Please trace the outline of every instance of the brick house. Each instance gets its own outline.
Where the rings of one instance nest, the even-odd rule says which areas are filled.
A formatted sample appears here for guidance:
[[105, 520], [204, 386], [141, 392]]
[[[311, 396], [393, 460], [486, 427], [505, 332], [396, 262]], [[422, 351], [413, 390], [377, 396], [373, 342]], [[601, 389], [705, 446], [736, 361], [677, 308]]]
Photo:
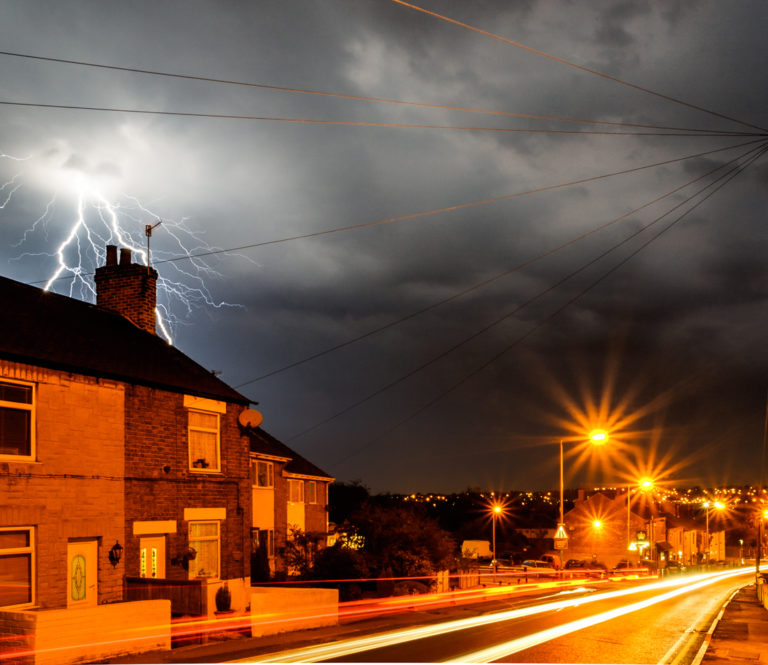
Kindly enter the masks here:
[[0, 277], [0, 609], [88, 607], [127, 599], [126, 580], [139, 578], [174, 581], [198, 586], [203, 612], [212, 610], [215, 590], [226, 582], [232, 591], [233, 607], [246, 606], [249, 588], [251, 520], [250, 443], [238, 421], [250, 401], [155, 334], [155, 270], [132, 263], [129, 251], [107, 247], [107, 264], [96, 271], [97, 306]]
[[325, 472], [278, 440], [260, 427], [246, 429], [250, 444], [252, 499], [252, 553], [257, 553], [260, 546], [266, 550], [271, 573], [290, 573], [284, 556], [286, 545], [294, 532], [303, 532], [308, 538], [312, 554], [326, 545], [328, 533], [328, 486], [334, 479]]

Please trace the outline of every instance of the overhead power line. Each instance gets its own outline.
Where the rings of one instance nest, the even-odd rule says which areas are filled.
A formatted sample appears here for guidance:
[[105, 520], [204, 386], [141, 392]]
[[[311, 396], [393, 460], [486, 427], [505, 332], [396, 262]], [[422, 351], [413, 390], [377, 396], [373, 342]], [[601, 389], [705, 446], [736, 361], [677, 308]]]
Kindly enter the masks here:
[[[415, 418], [504, 356], [508, 352], [531, 336], [584, 296], [686, 217], [768, 151], [768, 143], [756, 151], [745, 164], [732, 168], [729, 172], [707, 187], [712, 187], [715, 183], [722, 181], [710, 192], [635, 250], [608, 270], [573, 297], [552, 312], [488, 360], [468, 373], [410, 414], [379, 433], [348, 455], [337, 460], [334, 464], [339, 464], [348, 460]], [[294, 437], [301, 436], [303, 432]]]
[[[504, 277], [508, 276], [555, 254], [560, 251], [625, 219], [675, 194], [721, 169], [721, 165], [671, 190], [636, 208], [573, 238], [555, 247], [525, 261], [509, 269], [481, 281], [438, 301], [432, 303], [422, 308], [340, 343], [273, 370], [267, 372], [255, 378], [236, 385], [237, 389], [276, 375], [322, 357], [405, 322], [491, 284]], [[743, 154], [735, 159], [743, 158]]]
[[[493, 321], [415, 368], [391, 381], [387, 384], [335, 413], [331, 416], [288, 438], [288, 442], [307, 434], [358, 407], [415, 375], [449, 355], [471, 341], [500, 324], [526, 307], [555, 290], [571, 279], [660, 222], [674, 212], [728, 176], [738, 166], [734, 166], [730, 171], [708, 184], [649, 223], [637, 230], [569, 273], [545, 289], [498, 317]], [[712, 170], [708, 176], [738, 162], [754, 152], [753, 159], [759, 157], [766, 149], [765, 145], [761, 145]], [[615, 266], [578, 296], [579, 298], [617, 269]], [[494, 357], [494, 361], [499, 358], [517, 343], [526, 337], [543, 324], [539, 324], [500, 354]], [[659, 235], [660, 233], [616, 265], [621, 266]], [[469, 375], [467, 379], [477, 373], [478, 369]], [[484, 364], [480, 369], [488, 366], [492, 361]], [[568, 304], [575, 302], [577, 298], [571, 300]], [[561, 307], [556, 313], [561, 311], [566, 307]], [[682, 215], [671, 226], [682, 218]], [[662, 233], [670, 228], [666, 227]], [[551, 316], [544, 321], [550, 320]]]
[[499, 41], [560, 63], [631, 88], [704, 113], [764, 132], [768, 131], [764, 128], [742, 121], [738, 119], [685, 101], [629, 82], [619, 78], [592, 69], [568, 60], [525, 45], [490, 32], [470, 25], [418, 6], [401, 0], [390, 0], [395, 3], [414, 10]]
[[574, 123], [691, 132], [710, 132], [710, 129], [697, 129], [612, 121], [605, 121], [502, 111], [450, 105], [427, 103], [405, 100], [322, 91], [202, 76], [153, 70], [67, 59], [50, 57], [6, 51], [0, 51], [0, 55], [64, 64], [164, 77], [190, 80], [292, 93], [385, 104], [492, 115]]
[[[698, 158], [762, 142], [763, 138], [753, 140], [720, 148], [622, 170], [553, 185], [549, 185], [492, 198], [480, 200], [393, 217], [319, 231], [241, 245], [232, 248], [212, 250], [152, 261], [155, 266], [165, 263], [184, 261], [216, 255], [230, 253], [267, 246], [365, 228], [404, 221], [506, 200], [583, 184], [613, 177]], [[50, 281], [47, 279], [30, 282], [31, 285]], [[79, 273], [87, 277], [90, 273]], [[65, 276], [57, 279], [70, 279]]]
[[19, 101], [0, 100], [0, 105], [22, 107], [49, 109], [132, 114], [214, 119], [218, 119], [297, 124], [382, 128], [440, 130], [449, 131], [526, 134], [569, 135], [604, 136], [609, 135], [615, 136], [682, 137], [714, 137], [755, 136], [762, 135], [754, 132], [716, 131], [701, 132], [700, 130], [684, 131], [645, 131], [641, 132], [593, 130], [533, 129], [452, 125], [434, 125], [419, 123], [398, 123], [355, 121], [232, 114], [225, 114], [95, 106], [81, 105], [72, 105]]

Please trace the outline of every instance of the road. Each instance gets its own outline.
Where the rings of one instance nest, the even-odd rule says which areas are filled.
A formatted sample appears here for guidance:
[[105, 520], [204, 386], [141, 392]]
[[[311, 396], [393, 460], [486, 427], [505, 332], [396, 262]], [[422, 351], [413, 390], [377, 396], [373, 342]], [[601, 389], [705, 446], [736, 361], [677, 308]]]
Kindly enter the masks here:
[[507, 608], [478, 616], [451, 619], [436, 624], [408, 628], [294, 650], [262, 655], [236, 662], [443, 662], [596, 663], [666, 663], [672, 665], [686, 665], [694, 660], [707, 630], [721, 606], [734, 590], [749, 582], [755, 571], [743, 569], [686, 577], [673, 577], [645, 584], [621, 583], [580, 587], [555, 597], [509, 601]]

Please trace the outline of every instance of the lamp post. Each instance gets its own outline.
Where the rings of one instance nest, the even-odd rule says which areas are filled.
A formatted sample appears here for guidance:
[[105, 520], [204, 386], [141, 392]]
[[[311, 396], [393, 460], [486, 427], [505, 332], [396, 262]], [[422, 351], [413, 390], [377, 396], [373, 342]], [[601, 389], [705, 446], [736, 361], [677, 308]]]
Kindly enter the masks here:
[[[560, 499], [559, 503], [560, 513], [560, 526], [564, 526], [564, 445], [564, 441], [560, 439], [559, 445], [560, 459], [559, 474], [560, 482]], [[607, 441], [609, 435], [603, 430], [593, 430], [588, 436], [589, 441], [596, 445], [601, 445]]]
[[[631, 508], [630, 501], [632, 486], [630, 485], [627, 489], [627, 547], [628, 551], [632, 550], [631, 529]], [[638, 485], [642, 491], [647, 491], [653, 489], [654, 483], [651, 479], [641, 479]]]
[[492, 508], [492, 552], [493, 558], [494, 572], [495, 574], [497, 566], [496, 559], [496, 520], [502, 511], [502, 507], [498, 504], [494, 504]]
[[711, 504], [709, 501], [705, 501], [703, 505], [705, 509], [705, 536], [706, 558], [706, 564], [708, 567], [710, 556], [710, 545], [709, 522], [710, 505], [715, 509], [719, 511], [725, 508], [725, 505], [719, 501], [716, 501]]

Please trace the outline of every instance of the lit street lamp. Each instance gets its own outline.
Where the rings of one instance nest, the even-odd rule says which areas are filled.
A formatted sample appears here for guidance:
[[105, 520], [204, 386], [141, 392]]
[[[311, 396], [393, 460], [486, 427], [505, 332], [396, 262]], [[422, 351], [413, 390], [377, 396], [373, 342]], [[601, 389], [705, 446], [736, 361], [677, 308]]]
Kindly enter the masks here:
[[[711, 552], [710, 547], [709, 520], [710, 506], [710, 501], [705, 501], [703, 505], [706, 511], [705, 514], [706, 518], [705, 520], [706, 528], [705, 532], [706, 562], [708, 566]], [[725, 506], [721, 501], [716, 501], [711, 504], [714, 509], [719, 511], [724, 510]]]
[[[628, 551], [634, 549], [632, 548], [631, 529], [631, 506], [630, 501], [632, 486], [630, 485], [627, 489], [627, 547]], [[638, 487], [643, 491], [648, 491], [654, 488], [654, 482], [646, 477], [639, 482]]]
[[[560, 526], [564, 527], [564, 456], [563, 441], [561, 438], [560, 443], [560, 502]], [[595, 445], [601, 445], [607, 441], [608, 437], [607, 431], [597, 429], [599, 430], [594, 430], [588, 435], [588, 439]]]
[[492, 525], [492, 555], [493, 559], [492, 563], [495, 576], [497, 571], [496, 548], [496, 518], [501, 515], [503, 511], [502, 505], [498, 503], [494, 503], [491, 507]]

